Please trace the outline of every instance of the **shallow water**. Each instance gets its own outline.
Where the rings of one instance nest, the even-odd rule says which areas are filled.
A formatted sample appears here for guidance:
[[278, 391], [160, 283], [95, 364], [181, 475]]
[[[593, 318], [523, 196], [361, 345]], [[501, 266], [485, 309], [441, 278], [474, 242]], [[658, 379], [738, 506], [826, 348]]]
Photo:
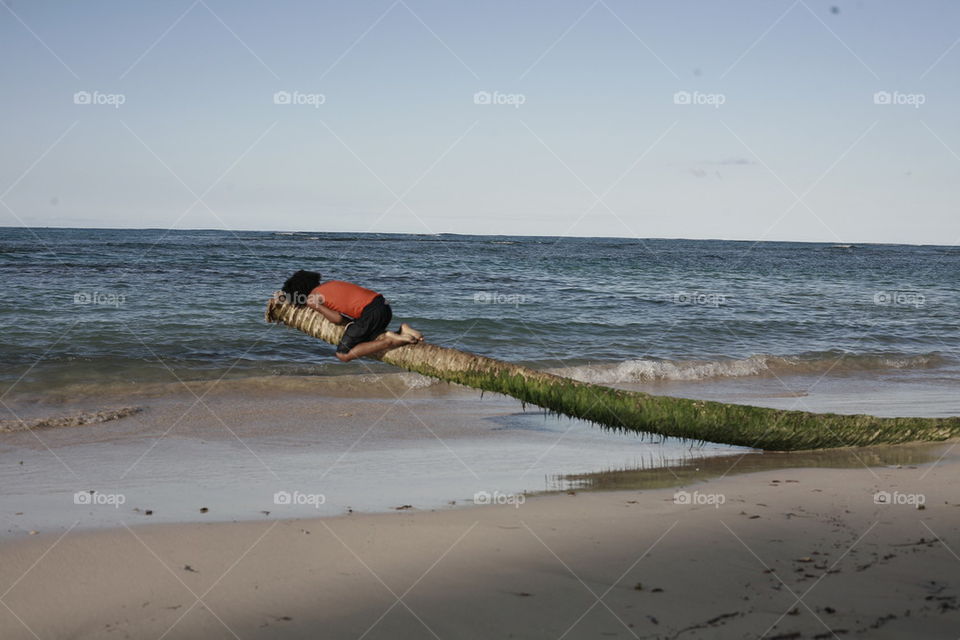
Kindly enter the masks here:
[[[807, 453], [773, 454], [715, 444], [686, 442], [605, 431], [583, 422], [521, 409], [514, 399], [447, 386], [416, 388], [393, 394], [404, 386], [403, 375], [392, 375], [378, 398], [290, 391], [289, 383], [256, 391], [251, 380], [208, 390], [201, 406], [193, 406], [196, 395], [166, 387], [96, 401], [134, 403], [144, 410], [131, 416], [99, 424], [8, 433], [0, 437], [0, 535], [15, 536], [34, 530], [45, 532], [140, 523], [302, 517], [360, 512], [391, 512], [408, 504], [412, 509], [449, 509], [485, 501], [517, 502], [526, 493], [596, 488], [641, 489], [688, 484], [720, 475], [773, 468], [925, 464], [948, 445], [932, 444]], [[31, 405], [32, 412], [71, 412], [78, 406], [72, 399], [65, 403]], [[815, 390], [802, 399], [814, 409], [824, 409], [832, 398]], [[715, 385], [685, 383], [686, 396], [715, 394]], [[762, 403], [765, 389], [741, 389], [744, 401]], [[278, 491], [301, 497], [303, 504], [276, 504]], [[91, 489], [104, 504], [82, 503]], [[796, 402], [796, 398], [765, 398], [769, 404]]]
[[[401, 407], [390, 401], [344, 399], [326, 404], [333, 417], [310, 423], [291, 401], [287, 417], [278, 409], [273, 423], [263, 429], [259, 415], [249, 415], [249, 425], [218, 406], [215, 410], [230, 427], [230, 433], [219, 427], [216, 420], [191, 416], [169, 434], [164, 429], [174, 412], [147, 409], [133, 421], [98, 426], [88, 439], [79, 427], [35, 432], [49, 448], [21, 432], [17, 444], [0, 445], [0, 531], [13, 536], [32, 530], [62, 530], [76, 523], [84, 527], [142, 523], [338, 515], [349, 512], [383, 512], [407, 505], [416, 509], [442, 509], [482, 501], [485, 494], [495, 501], [532, 492], [562, 489], [558, 474], [608, 468], [647, 468], [708, 457], [735, 455], [743, 450], [719, 445], [692, 446], [687, 443], [606, 432], [579, 421], [520, 412], [512, 400], [462, 396], [453, 410], [444, 402], [413, 399]], [[275, 493], [303, 496], [303, 504], [276, 504]], [[103, 504], [84, 504], [89, 490], [95, 490]]]

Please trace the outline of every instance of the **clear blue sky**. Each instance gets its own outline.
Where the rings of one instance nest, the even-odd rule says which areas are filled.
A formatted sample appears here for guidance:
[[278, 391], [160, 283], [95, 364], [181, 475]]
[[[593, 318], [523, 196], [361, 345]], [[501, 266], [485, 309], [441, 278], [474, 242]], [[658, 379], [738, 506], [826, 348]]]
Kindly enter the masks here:
[[[960, 3], [950, 0], [891, 1], [875, 0], [724, 2], [720, 0], [483, 2], [423, 1], [318, 2], [1, 0], [0, 23], [3, 99], [0, 105], [0, 225], [259, 229], [760, 239], [954, 244], [959, 238], [960, 134], [956, 115], [960, 97]], [[323, 104], [274, 104], [277, 91], [323, 96]], [[106, 102], [120, 95], [124, 104], [75, 104], [73, 94], [84, 91]], [[475, 104], [479, 90], [522, 104]], [[675, 104], [677, 91], [720, 104]], [[905, 104], [875, 104], [877, 91], [886, 91]]]

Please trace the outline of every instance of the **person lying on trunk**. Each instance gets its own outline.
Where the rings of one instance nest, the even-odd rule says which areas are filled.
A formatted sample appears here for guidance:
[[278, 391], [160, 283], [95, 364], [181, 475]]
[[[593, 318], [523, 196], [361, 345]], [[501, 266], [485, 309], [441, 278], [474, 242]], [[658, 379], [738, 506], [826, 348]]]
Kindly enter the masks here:
[[423, 341], [423, 335], [404, 322], [396, 332], [386, 330], [392, 319], [392, 309], [381, 294], [352, 283], [336, 280], [321, 282], [321, 274], [315, 272], [300, 270], [287, 279], [278, 295], [298, 307], [307, 306], [319, 312], [332, 323], [347, 326], [335, 354], [340, 361], [345, 362], [404, 345], [412, 344]]

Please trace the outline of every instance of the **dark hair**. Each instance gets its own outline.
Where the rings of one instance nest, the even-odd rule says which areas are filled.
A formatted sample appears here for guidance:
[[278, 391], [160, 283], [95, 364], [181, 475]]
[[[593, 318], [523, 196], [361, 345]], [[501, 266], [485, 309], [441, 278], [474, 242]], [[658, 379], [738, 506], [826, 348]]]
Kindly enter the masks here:
[[282, 288], [287, 301], [299, 307], [305, 306], [307, 298], [312, 290], [320, 284], [321, 280], [321, 274], [311, 271], [299, 270], [286, 280]]

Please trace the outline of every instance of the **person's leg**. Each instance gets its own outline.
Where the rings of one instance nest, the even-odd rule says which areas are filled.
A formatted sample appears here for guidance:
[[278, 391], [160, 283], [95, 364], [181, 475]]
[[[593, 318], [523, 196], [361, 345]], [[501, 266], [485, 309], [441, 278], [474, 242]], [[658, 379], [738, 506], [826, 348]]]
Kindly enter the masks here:
[[386, 331], [387, 327], [392, 319], [392, 309], [381, 297], [368, 305], [357, 320], [347, 327], [336, 352], [336, 357], [343, 362], [348, 362], [354, 359], [408, 344], [412, 344], [418, 341], [414, 336]]
[[396, 339], [385, 335], [376, 340], [361, 343], [353, 347], [346, 353], [336, 352], [336, 357], [342, 362], [348, 362], [354, 359], [370, 355], [378, 352], [387, 350], [412, 343], [410, 339]]

